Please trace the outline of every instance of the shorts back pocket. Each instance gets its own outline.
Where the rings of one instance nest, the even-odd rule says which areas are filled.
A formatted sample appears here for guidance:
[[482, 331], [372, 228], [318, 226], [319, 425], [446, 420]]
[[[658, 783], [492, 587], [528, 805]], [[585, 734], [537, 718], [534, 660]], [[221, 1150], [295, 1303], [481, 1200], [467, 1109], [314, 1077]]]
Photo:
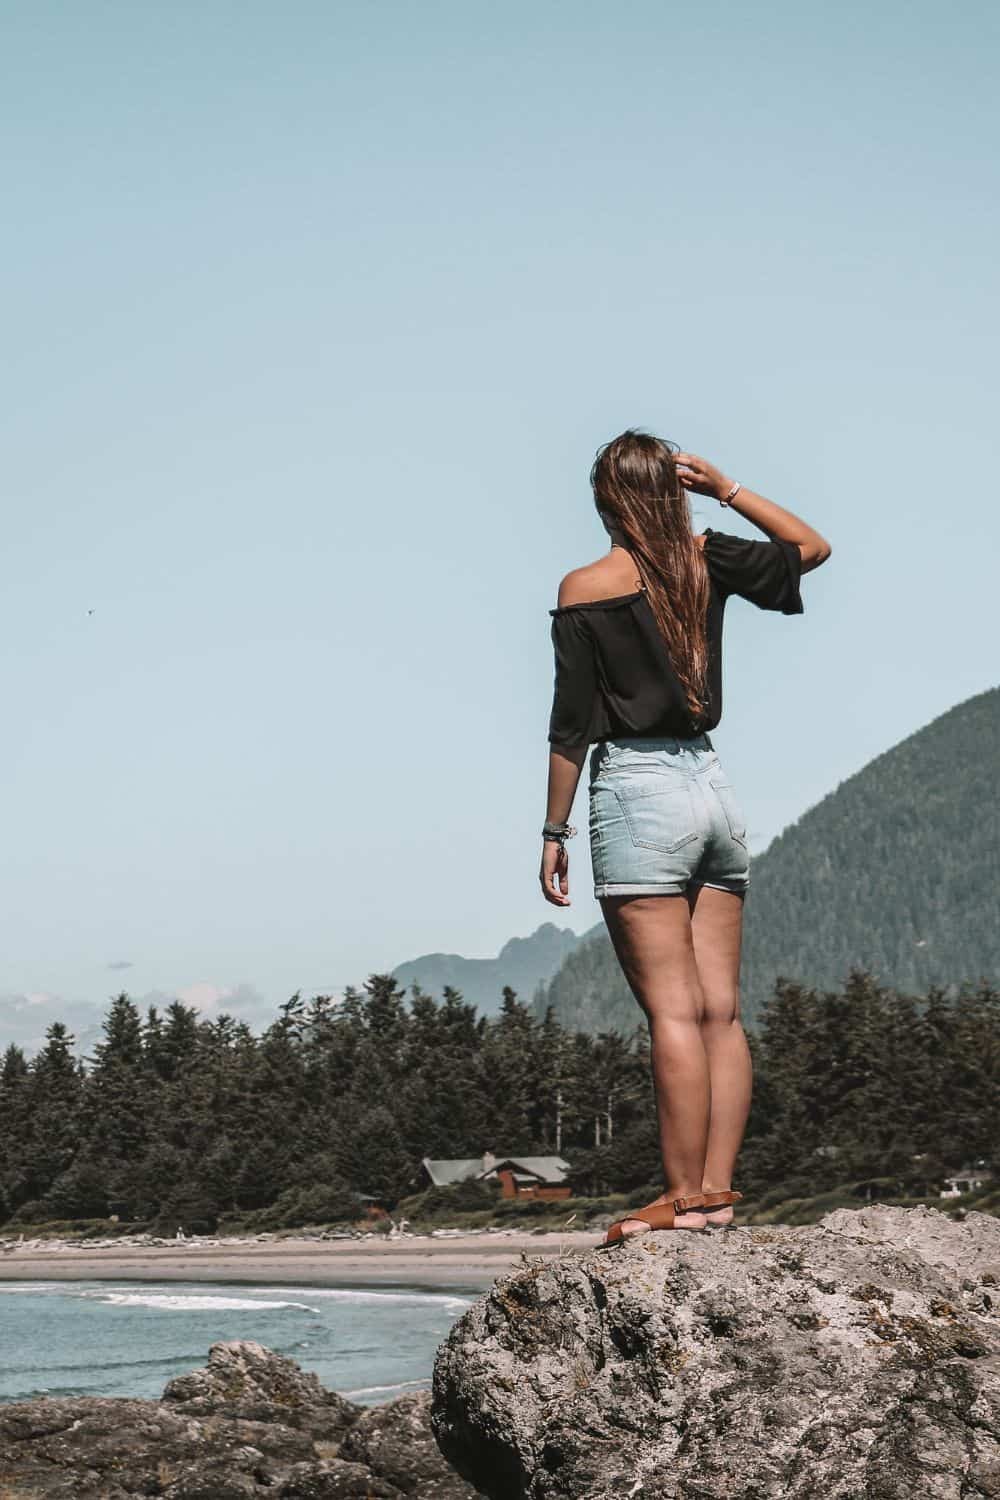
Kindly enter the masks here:
[[724, 778], [710, 778], [710, 784], [714, 790], [724, 812], [731, 836], [735, 841], [745, 846], [747, 842], [747, 830], [745, 817], [737, 800], [734, 787]]
[[618, 783], [613, 790], [633, 842], [636, 846], [670, 854], [697, 838], [698, 830], [689, 785], [676, 783], [663, 776], [629, 777], [627, 784]]

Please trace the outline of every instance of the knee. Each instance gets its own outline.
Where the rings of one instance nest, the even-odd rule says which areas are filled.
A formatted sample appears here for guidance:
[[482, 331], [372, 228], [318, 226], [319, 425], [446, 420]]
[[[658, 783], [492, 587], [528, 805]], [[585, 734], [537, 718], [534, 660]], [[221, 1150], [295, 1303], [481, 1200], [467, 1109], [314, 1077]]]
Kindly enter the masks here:
[[728, 1031], [742, 1030], [739, 1012], [739, 995], [735, 994], [729, 997], [723, 996], [706, 997], [706, 1004], [699, 1023], [703, 1030], [723, 1034]]
[[681, 1048], [694, 1044], [701, 1048], [701, 1019], [695, 1012], [689, 1014], [676, 1014], [653, 1016], [649, 1017], [649, 1027], [651, 1047], [654, 1052], [665, 1049]]

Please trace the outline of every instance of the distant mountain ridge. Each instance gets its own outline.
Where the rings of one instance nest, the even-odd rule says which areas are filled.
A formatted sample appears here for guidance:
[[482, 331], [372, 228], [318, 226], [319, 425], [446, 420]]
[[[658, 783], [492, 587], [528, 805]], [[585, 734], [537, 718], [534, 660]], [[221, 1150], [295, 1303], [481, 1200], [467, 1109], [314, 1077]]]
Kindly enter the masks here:
[[540, 985], [551, 978], [582, 939], [570, 929], [546, 921], [527, 937], [509, 939], [495, 958], [471, 959], [457, 954], [431, 953], [402, 963], [390, 972], [406, 988], [416, 983], [425, 992], [439, 997], [445, 985], [460, 990], [466, 1002], [475, 1004], [480, 1014], [493, 1015], [499, 1013], [503, 987], [508, 985], [515, 990], [523, 1003], [528, 1004]]
[[[838, 786], [781, 833], [754, 859], [745, 915], [741, 983], [744, 1018], [753, 1024], [778, 975], [821, 989], [839, 989], [852, 966], [868, 968], [879, 982], [918, 995], [936, 983], [950, 992], [962, 982], [1000, 979], [1000, 923], [997, 918], [1000, 877], [1000, 802], [996, 787], [1000, 753], [1000, 688], [992, 688], [957, 705], [876, 758]], [[628, 1033], [642, 1017], [604, 933], [599, 928], [586, 935], [532, 1001], [539, 1018], [550, 1003], [563, 1024], [593, 1033], [613, 1029]]]

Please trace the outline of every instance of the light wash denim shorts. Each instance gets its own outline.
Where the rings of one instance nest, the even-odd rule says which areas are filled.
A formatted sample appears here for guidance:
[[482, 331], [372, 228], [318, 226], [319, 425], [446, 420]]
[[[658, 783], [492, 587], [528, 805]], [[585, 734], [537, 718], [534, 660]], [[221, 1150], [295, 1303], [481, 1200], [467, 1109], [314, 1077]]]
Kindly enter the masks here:
[[746, 821], [734, 790], [707, 733], [691, 738], [665, 737], [618, 738], [596, 743], [590, 755], [589, 818], [595, 898], [617, 895], [678, 894], [701, 884], [744, 895], [749, 888], [750, 876]]

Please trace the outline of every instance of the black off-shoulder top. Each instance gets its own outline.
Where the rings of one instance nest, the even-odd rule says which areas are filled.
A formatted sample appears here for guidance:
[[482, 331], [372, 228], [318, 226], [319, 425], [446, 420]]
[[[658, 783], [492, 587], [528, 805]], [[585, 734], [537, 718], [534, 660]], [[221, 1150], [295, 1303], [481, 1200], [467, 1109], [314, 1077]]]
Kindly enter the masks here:
[[677, 736], [690, 737], [718, 726], [722, 712], [721, 651], [725, 602], [734, 593], [763, 609], [794, 615], [805, 612], [800, 593], [801, 553], [796, 543], [751, 540], [705, 528], [704, 550], [710, 581], [707, 628], [709, 658], [707, 707], [698, 722], [692, 718], [644, 590], [621, 596], [550, 609], [551, 633], [555, 656], [555, 680], [548, 736], [550, 745], [577, 748], [610, 738]]

